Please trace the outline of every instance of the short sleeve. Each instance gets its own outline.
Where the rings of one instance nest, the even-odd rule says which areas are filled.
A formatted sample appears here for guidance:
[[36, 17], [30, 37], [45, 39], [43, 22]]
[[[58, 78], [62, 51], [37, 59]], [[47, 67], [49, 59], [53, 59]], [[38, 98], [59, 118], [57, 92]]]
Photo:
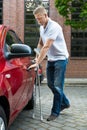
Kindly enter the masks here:
[[60, 32], [60, 28], [57, 26], [52, 26], [48, 29], [49, 31], [48, 32], [47, 39], [51, 39], [56, 40], [56, 39], [58, 36]]

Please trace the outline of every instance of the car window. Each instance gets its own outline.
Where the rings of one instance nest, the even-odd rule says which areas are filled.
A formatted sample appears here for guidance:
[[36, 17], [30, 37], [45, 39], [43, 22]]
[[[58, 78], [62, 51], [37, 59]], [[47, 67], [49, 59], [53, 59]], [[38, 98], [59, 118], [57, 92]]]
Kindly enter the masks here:
[[11, 50], [11, 48], [12, 44], [16, 44], [14, 43], [19, 44], [24, 44], [22, 42], [13, 30], [9, 30], [6, 35], [4, 47], [4, 53], [6, 58], [8, 59], [8, 52], [12, 51]]
[[5, 43], [6, 41], [6, 45], [7, 43], [10, 47], [12, 44], [18, 43], [19, 44], [23, 42], [19, 39], [19, 38], [14, 31], [10, 30], [7, 32]]

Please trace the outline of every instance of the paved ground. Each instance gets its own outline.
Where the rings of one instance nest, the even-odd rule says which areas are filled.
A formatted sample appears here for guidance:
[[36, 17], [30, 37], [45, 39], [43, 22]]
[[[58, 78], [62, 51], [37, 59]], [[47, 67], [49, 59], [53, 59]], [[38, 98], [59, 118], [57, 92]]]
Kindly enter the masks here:
[[63, 111], [58, 118], [54, 121], [47, 122], [46, 119], [50, 113], [50, 111], [52, 103], [52, 94], [48, 87], [47, 88], [46, 84], [43, 84], [41, 88], [41, 95], [42, 107], [43, 119], [44, 117], [43, 121], [40, 121], [40, 117], [39, 110], [38, 99], [37, 102], [36, 113], [36, 117], [34, 120], [32, 117], [32, 110], [28, 111], [22, 111], [18, 117], [16, 119], [9, 129], [10, 130], [87, 130], [87, 87], [69, 87], [65, 87], [65, 92], [66, 94], [69, 98], [71, 102], [71, 106], [70, 108]]

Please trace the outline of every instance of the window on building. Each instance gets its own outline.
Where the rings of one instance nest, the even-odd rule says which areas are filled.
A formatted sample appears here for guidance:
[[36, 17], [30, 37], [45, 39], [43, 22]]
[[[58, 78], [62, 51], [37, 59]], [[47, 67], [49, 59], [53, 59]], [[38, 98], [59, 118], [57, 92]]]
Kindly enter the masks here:
[[3, 17], [2, 19], [3, 15], [3, 0], [0, 0], [0, 23], [1, 25], [3, 21]]
[[[71, 37], [71, 57], [87, 57], [87, 29], [83, 30], [79, 29], [77, 30], [72, 28]], [[77, 9], [76, 10], [76, 12], [72, 14], [72, 19], [78, 21], [80, 20], [79, 16], [81, 8], [80, 9], [81, 3], [80, 2], [74, 1], [72, 4], [73, 8]]]
[[24, 32], [24, 36], [25, 40], [24, 38], [25, 44], [29, 44], [27, 45], [31, 46], [32, 49], [36, 48], [39, 38], [39, 26], [35, 19], [33, 14], [33, 10], [39, 5], [44, 5], [47, 10], [49, 10], [49, 0], [36, 0], [38, 1], [34, 0], [25, 0], [25, 25]]

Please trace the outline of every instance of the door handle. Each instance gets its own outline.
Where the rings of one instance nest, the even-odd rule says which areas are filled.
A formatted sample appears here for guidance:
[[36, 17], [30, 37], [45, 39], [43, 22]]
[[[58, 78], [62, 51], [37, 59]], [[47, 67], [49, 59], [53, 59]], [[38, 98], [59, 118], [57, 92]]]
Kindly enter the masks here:
[[11, 78], [11, 74], [7, 74], [4, 76], [8, 79]]

